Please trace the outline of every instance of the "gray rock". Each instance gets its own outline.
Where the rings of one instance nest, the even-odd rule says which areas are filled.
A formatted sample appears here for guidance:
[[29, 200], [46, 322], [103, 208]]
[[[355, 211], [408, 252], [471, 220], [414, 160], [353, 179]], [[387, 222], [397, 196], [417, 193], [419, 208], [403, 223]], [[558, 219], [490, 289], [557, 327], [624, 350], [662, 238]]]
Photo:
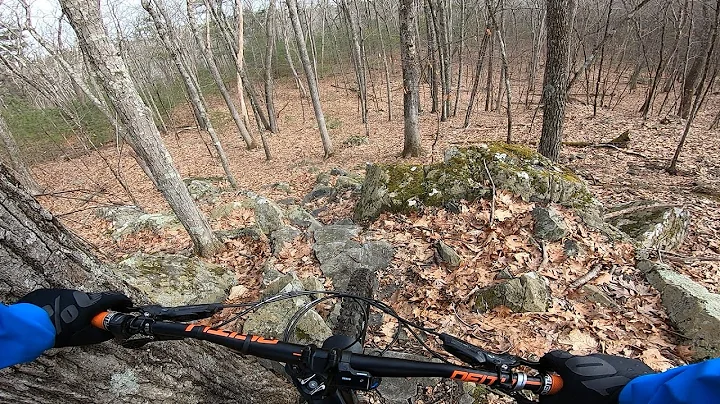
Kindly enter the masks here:
[[110, 208], [104, 208], [105, 210], [97, 215], [112, 219], [112, 232], [111, 236], [116, 240], [144, 229], [150, 229], [154, 231], [170, 228], [180, 228], [181, 224], [177, 218], [173, 213], [159, 213], [147, 214], [135, 207], [129, 207]]
[[375, 220], [381, 212], [407, 212], [417, 210], [422, 206], [442, 206], [448, 202], [464, 199], [469, 201], [492, 196], [488, 188], [489, 180], [485, 168], [485, 164], [497, 188], [509, 191], [528, 201], [535, 201], [543, 203], [554, 203], [582, 210], [600, 206], [599, 202], [590, 193], [582, 179], [571, 172], [557, 165], [530, 149], [514, 144], [492, 143], [487, 145], [449, 150], [446, 154], [444, 162], [425, 166], [401, 164], [388, 165], [372, 164], [367, 167], [360, 198], [355, 208], [354, 217], [357, 221]]
[[615, 206], [607, 210], [607, 222], [616, 227], [632, 238], [639, 247], [655, 250], [660, 249], [673, 250], [678, 248], [685, 239], [690, 221], [690, 214], [686, 209], [677, 207], [670, 207], [654, 201], [638, 201]]
[[311, 192], [306, 195], [303, 200], [304, 203], [308, 203], [322, 198], [332, 196], [335, 192], [335, 188], [322, 184], [318, 184], [313, 188]]
[[361, 228], [354, 225], [328, 225], [314, 232], [315, 244], [324, 244], [340, 242], [345, 242], [359, 235]]
[[[260, 335], [266, 338], [273, 338], [282, 339], [285, 329], [293, 315], [310, 301], [307, 296], [303, 296], [279, 301], [267, 304], [250, 314], [243, 325], [242, 333]], [[300, 318], [295, 329], [289, 334], [289, 341], [302, 344], [311, 344], [321, 345], [324, 340], [331, 336], [332, 332], [323, 319], [315, 310], [310, 310]]]
[[709, 292], [705, 287], [693, 281], [685, 275], [678, 274], [665, 265], [661, 264], [647, 264], [652, 267], [647, 273], [646, 276], [651, 285], [660, 291], [663, 304], [671, 321], [675, 324], [682, 335], [686, 338], [693, 349], [693, 357], [697, 360], [702, 360], [720, 355], [720, 295]]
[[580, 252], [580, 247], [578, 243], [574, 240], [570, 239], [568, 239], [563, 243], [563, 247], [564, 251], [566, 257], [573, 258], [578, 256]]
[[271, 247], [272, 253], [277, 256], [287, 243], [291, 243], [300, 236], [301, 232], [297, 229], [291, 226], [285, 226], [280, 229], [275, 231], [270, 235]]
[[138, 207], [133, 205], [128, 206], [112, 206], [95, 209], [95, 215], [100, 218], [111, 221], [114, 228], [122, 227], [125, 223], [133, 221], [145, 213], [145, 212]]
[[336, 180], [335, 185], [335, 189], [338, 194], [342, 194], [347, 191], [358, 192], [362, 189], [362, 181], [356, 179], [349, 176], [339, 176]]
[[486, 311], [502, 305], [507, 307], [517, 313], [526, 312], [542, 312], [547, 311], [550, 301], [550, 295], [543, 277], [534, 272], [530, 272], [522, 275], [518, 278], [511, 279], [484, 289], [478, 292], [475, 297], [475, 309], [482, 311]]
[[316, 177], [316, 184], [321, 185], [329, 185], [330, 183], [331, 177], [329, 173], [325, 172], [320, 172]]
[[274, 267], [275, 259], [270, 257], [263, 265], [262, 272], [262, 282], [263, 286], [267, 286], [274, 281], [283, 275]]
[[347, 176], [348, 174], [348, 172], [340, 168], [336, 168], [338, 167], [331, 169], [330, 174], [334, 176]]
[[322, 227], [322, 224], [313, 216], [302, 208], [298, 206], [290, 206], [287, 210], [287, 217], [291, 224], [298, 227], [307, 229], [311, 231], [314, 231]]
[[338, 253], [323, 262], [320, 268], [325, 276], [331, 279], [335, 290], [345, 290], [352, 274], [358, 269], [362, 268], [374, 272], [387, 267], [394, 257], [395, 251], [391, 244], [384, 241], [374, 241], [363, 244], [362, 246], [347, 249], [339, 249]]
[[235, 275], [233, 271], [221, 266], [207, 263], [195, 257], [191, 258], [180, 255], [163, 254], [149, 255], [142, 253], [135, 253], [117, 264], [116, 275], [146, 294], [154, 303], [166, 306], [176, 306], [224, 301], [230, 288], [235, 284]]
[[439, 240], [435, 245], [436, 250], [442, 262], [446, 263], [451, 267], [455, 267], [459, 266], [461, 262], [461, 258], [459, 254], [451, 247], [441, 240]]
[[262, 296], [265, 297], [293, 292], [297, 292], [305, 290], [303, 284], [298, 278], [295, 272], [290, 272], [290, 273], [282, 275], [268, 284], [262, 292]]
[[234, 201], [230, 202], [214, 207], [210, 213], [210, 217], [214, 219], [219, 219], [231, 215], [234, 211], [245, 208], [246, 209], [255, 209], [256, 205], [253, 200], [248, 199], [241, 201]]
[[274, 184], [273, 183], [273, 188], [284, 192], [289, 194], [290, 193], [292, 192], [292, 188], [291, 187], [288, 183], [284, 182], [279, 182]]
[[332, 242], [320, 244], [316, 242], [312, 247], [316, 258], [322, 264], [338, 256], [345, 251], [362, 247], [359, 242], [352, 240], [348, 240], [346, 241]]
[[319, 279], [313, 276], [309, 276], [301, 280], [301, 282], [305, 291], [325, 291], [324, 285]]
[[496, 280], [507, 280], [512, 279], [515, 277], [512, 273], [508, 268], [504, 268], [499, 272], [498, 273], [495, 277]]
[[188, 178], [183, 180], [185, 183], [191, 196], [195, 200], [213, 200], [220, 192], [219, 188], [213, 183], [214, 179], [210, 178]]
[[612, 299], [599, 287], [595, 285], [587, 284], [582, 286], [582, 290], [587, 299], [592, 302], [598, 304], [602, 306], [614, 308], [618, 309], [621, 307]]
[[552, 242], [558, 241], [565, 237], [568, 233], [568, 228], [561, 213], [552, 207], [545, 208], [537, 205], [532, 211], [532, 215], [535, 220], [535, 222], [533, 230], [536, 237], [540, 239]]
[[282, 210], [272, 201], [263, 197], [256, 198], [255, 219], [256, 223], [264, 234], [268, 235], [282, 228], [284, 215]]

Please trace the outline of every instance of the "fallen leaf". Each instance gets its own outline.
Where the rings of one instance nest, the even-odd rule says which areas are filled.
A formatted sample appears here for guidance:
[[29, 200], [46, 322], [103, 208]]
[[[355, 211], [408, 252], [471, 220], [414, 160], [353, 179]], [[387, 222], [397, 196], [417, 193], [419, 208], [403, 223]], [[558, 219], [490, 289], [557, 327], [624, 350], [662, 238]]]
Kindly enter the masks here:
[[571, 345], [572, 347], [569, 351], [574, 354], [579, 355], [592, 353], [596, 351], [598, 342], [589, 334], [578, 329], [574, 329], [564, 336], [558, 339], [558, 342], [567, 345]]
[[512, 217], [513, 216], [511, 212], [511, 211], [503, 209], [497, 209], [495, 212], [495, 219], [500, 222], [502, 222]]
[[675, 366], [671, 363], [668, 359], [663, 356], [657, 348], [651, 348], [646, 350], [641, 354], [640, 359], [646, 364], [655, 370], [664, 371]]

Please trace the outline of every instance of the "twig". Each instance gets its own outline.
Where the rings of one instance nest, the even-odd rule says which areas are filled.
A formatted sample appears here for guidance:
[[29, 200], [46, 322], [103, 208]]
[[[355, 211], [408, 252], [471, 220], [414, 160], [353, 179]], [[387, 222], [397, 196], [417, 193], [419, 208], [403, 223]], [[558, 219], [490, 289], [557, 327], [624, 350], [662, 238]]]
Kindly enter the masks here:
[[451, 305], [451, 308], [456, 318], [464, 325], [469, 328], [473, 329], [477, 328], [471, 325], [466, 322], [460, 317], [455, 309], [454, 305]]
[[490, 173], [486, 162], [484, 158], [483, 160], [484, 168], [492, 187], [491, 211], [490, 213], [489, 226], [492, 228], [494, 224], [495, 206], [496, 188], [492, 177]]
[[476, 286], [464, 297], [463, 301], [467, 301], [468, 300], [480, 290], [481, 289], [477, 286]]
[[547, 250], [545, 241], [541, 241], [540, 244], [542, 255], [542, 260], [538, 268], [539, 269], [543, 268], [547, 263], [549, 260], [549, 258]]
[[630, 213], [640, 210], [659, 209], [663, 209], [679, 207], [683, 205], [671, 204], [655, 204], [653, 205], [641, 205], [633, 206], [623, 209], [605, 214], [603, 217], [605, 220]]
[[599, 272], [602, 267], [602, 264], [597, 264], [589, 271], [584, 275], [571, 283], [569, 286], [570, 289], [576, 289], [598, 276]]
[[593, 147], [600, 147], [611, 148], [626, 154], [641, 157], [646, 159], [650, 159], [650, 157], [643, 154], [635, 151], [622, 149], [612, 144], [606, 143], [595, 146], [590, 146]]

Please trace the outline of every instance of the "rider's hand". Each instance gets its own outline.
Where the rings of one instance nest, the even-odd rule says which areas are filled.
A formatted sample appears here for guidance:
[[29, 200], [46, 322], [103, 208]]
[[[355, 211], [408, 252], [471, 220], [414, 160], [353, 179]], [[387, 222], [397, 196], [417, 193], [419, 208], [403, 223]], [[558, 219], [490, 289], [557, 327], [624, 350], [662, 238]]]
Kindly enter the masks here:
[[75, 290], [63, 289], [38, 289], [21, 298], [17, 303], [29, 303], [43, 308], [48, 314], [56, 330], [55, 347], [76, 346], [95, 344], [111, 339], [112, 334], [91, 325], [91, 319], [96, 315], [109, 309], [121, 310], [130, 307], [132, 303], [128, 297], [122, 294], [109, 292], [99, 293], [87, 293]]
[[575, 356], [565, 351], [556, 350], [545, 354], [540, 361], [541, 365], [550, 370], [557, 372], [563, 379], [563, 388], [556, 395], [541, 396], [541, 404], [572, 404], [576, 403], [591, 404], [617, 404], [620, 391], [634, 378], [646, 374], [655, 373], [652, 369], [639, 360], [602, 354], [594, 354], [586, 356]]

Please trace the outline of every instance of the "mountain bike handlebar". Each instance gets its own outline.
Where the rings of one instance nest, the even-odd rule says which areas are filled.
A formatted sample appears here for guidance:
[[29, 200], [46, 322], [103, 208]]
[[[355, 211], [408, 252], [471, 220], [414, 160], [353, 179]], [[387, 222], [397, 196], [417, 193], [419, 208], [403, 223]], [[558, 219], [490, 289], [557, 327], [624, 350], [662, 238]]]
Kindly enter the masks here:
[[[201, 325], [157, 320], [145, 316], [113, 312], [103, 312], [94, 317], [92, 321], [93, 326], [109, 331], [117, 337], [128, 338], [138, 334], [159, 339], [181, 339], [190, 338], [212, 342], [240, 352], [240, 353], [285, 363], [289, 366], [305, 366], [310, 372], [321, 373], [331, 369], [335, 370], [331, 388], [340, 388], [356, 390], [371, 390], [379, 385], [381, 377], [440, 377], [504, 388], [513, 391], [528, 390], [541, 395], [556, 394], [562, 387], [562, 379], [555, 373], [540, 372], [537, 376], [531, 376], [523, 372], [505, 371], [491, 371], [454, 365], [449, 363], [426, 362], [353, 353], [346, 349], [325, 349], [310, 345], [302, 345], [284, 342], [255, 335], [239, 333]], [[327, 388], [307, 378], [301, 386], [306, 394], [312, 395], [320, 388]]]

